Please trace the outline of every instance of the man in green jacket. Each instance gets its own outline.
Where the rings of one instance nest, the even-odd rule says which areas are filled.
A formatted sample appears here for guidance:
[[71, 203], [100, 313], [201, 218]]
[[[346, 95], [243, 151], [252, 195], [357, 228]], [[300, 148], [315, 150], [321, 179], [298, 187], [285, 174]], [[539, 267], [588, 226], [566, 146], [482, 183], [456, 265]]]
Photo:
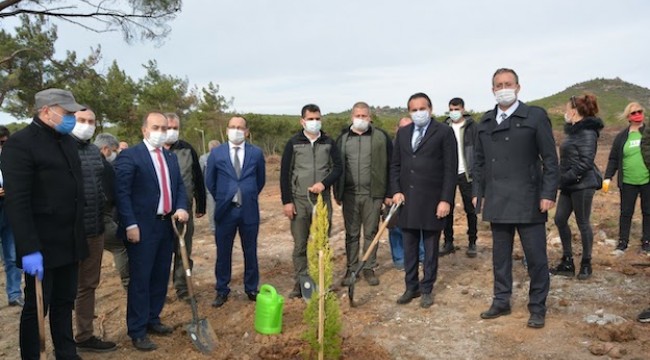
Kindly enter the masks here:
[[[347, 271], [342, 281], [342, 287], [351, 285], [351, 273], [359, 261], [360, 240], [362, 228], [364, 240], [362, 256], [367, 251], [378, 230], [382, 202], [388, 204], [387, 191], [389, 161], [392, 151], [392, 143], [388, 135], [382, 130], [372, 125], [370, 108], [366, 102], [358, 102], [352, 106], [351, 117], [351, 126], [343, 130], [336, 143], [340, 153], [343, 170], [338, 182], [334, 184], [334, 194], [337, 204], [342, 205], [346, 236]], [[375, 247], [364, 267], [363, 272], [364, 277], [371, 287], [380, 284], [373, 270], [376, 265], [376, 256], [377, 248]]]
[[331, 205], [330, 188], [337, 180], [341, 173], [341, 159], [333, 139], [321, 131], [321, 110], [316, 104], [307, 104], [302, 109], [300, 122], [304, 130], [298, 132], [287, 142], [282, 156], [280, 177], [281, 193], [284, 214], [291, 222], [291, 232], [294, 239], [293, 261], [296, 279], [295, 285], [288, 297], [292, 298], [301, 296], [301, 289], [299, 277], [307, 275], [307, 244], [311, 223], [313, 206], [318, 194], [322, 195], [328, 209], [328, 219], [331, 225]]

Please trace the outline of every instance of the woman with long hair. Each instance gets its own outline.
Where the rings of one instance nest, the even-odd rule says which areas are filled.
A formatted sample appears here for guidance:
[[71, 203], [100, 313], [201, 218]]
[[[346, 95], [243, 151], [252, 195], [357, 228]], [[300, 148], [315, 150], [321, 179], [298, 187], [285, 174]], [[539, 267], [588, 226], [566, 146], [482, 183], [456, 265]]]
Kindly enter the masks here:
[[560, 194], [554, 219], [560, 235], [563, 251], [561, 263], [555, 268], [550, 270], [553, 274], [574, 277], [575, 271], [572, 249], [572, 236], [568, 221], [570, 215], [574, 212], [582, 242], [582, 259], [578, 279], [583, 280], [588, 279], [592, 273], [591, 259], [593, 243], [593, 233], [590, 221], [592, 202], [595, 191], [602, 186], [602, 177], [594, 162], [600, 130], [604, 127], [602, 120], [596, 116], [599, 111], [596, 96], [587, 93], [580, 96], [572, 96], [566, 104], [565, 121], [565, 129], [566, 136], [560, 147]]

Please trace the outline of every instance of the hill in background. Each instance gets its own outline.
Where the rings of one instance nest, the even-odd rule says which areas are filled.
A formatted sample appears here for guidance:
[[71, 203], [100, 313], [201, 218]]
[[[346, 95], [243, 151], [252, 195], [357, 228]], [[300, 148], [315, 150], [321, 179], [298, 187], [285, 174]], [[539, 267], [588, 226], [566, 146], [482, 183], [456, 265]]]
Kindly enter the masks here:
[[[580, 95], [587, 91], [597, 95], [600, 111], [599, 115], [607, 125], [622, 127], [628, 124], [618, 117], [629, 102], [636, 101], [642, 104], [646, 109], [650, 109], [650, 89], [627, 82], [619, 78], [611, 79], [598, 78], [575, 84], [557, 93], [544, 98], [526, 102], [530, 104], [546, 108], [555, 128], [561, 128], [564, 122], [563, 117], [566, 103], [571, 96]], [[375, 120], [391, 119], [392, 122], [407, 114], [407, 109], [402, 107], [398, 108], [392, 108], [388, 106], [371, 106], [373, 114]], [[326, 114], [328, 118], [349, 118], [351, 109], [343, 112]], [[489, 109], [472, 113], [475, 119], [480, 119], [483, 113]], [[438, 116], [437, 120], [443, 120], [447, 116]]]
[[[620, 120], [618, 116], [629, 102], [637, 101], [650, 111], [650, 89], [626, 82], [619, 78], [611, 79], [598, 78], [573, 85], [560, 92], [544, 98], [527, 102], [545, 108], [548, 112], [554, 127], [558, 131], [562, 129], [564, 122], [563, 116], [566, 103], [572, 95], [579, 95], [585, 92], [592, 92], [597, 96], [600, 109], [600, 116], [606, 125], [614, 129], [620, 129], [627, 125], [626, 121]], [[245, 114], [251, 133], [251, 141], [261, 147], [267, 155], [282, 153], [287, 140], [301, 128], [299, 115], [280, 115], [258, 114]], [[392, 136], [396, 130], [397, 120], [409, 114], [405, 107], [371, 106], [373, 115], [373, 122]], [[343, 130], [350, 126], [350, 110], [337, 113], [329, 113], [324, 115], [323, 129], [335, 138]], [[227, 140], [225, 134], [225, 122], [215, 121], [206, 125], [205, 139], [217, 139], [223, 142]], [[202, 149], [206, 144], [201, 145], [202, 138], [197, 135], [196, 128], [186, 127], [182, 129], [182, 137], [192, 143], [196, 149]], [[6, 124], [12, 133], [26, 126], [27, 122]], [[472, 112], [474, 119], [480, 119], [484, 111]], [[446, 114], [437, 116], [436, 120], [441, 121], [446, 118]], [[114, 132], [117, 127], [110, 127], [103, 131]], [[224, 114], [223, 118], [227, 118], [230, 114]]]
[[[371, 112], [375, 118], [391, 118], [396, 120], [409, 114], [407, 108], [401, 107], [394, 108], [389, 106], [371, 106]], [[351, 109], [345, 111], [337, 113], [329, 113], [325, 116], [334, 117], [344, 117], [349, 118], [351, 114]]]
[[565, 109], [565, 104], [571, 96], [583, 94], [585, 92], [591, 92], [597, 96], [600, 110], [599, 116], [602, 118], [606, 125], [623, 126], [627, 124], [618, 117], [623, 111], [625, 107], [629, 102], [636, 101], [647, 109], [650, 109], [650, 89], [626, 82], [619, 78], [611, 79], [598, 78], [583, 82], [573, 85], [560, 92], [544, 98], [528, 102], [529, 104], [543, 107], [547, 110], [555, 126], [563, 124], [563, 116]]

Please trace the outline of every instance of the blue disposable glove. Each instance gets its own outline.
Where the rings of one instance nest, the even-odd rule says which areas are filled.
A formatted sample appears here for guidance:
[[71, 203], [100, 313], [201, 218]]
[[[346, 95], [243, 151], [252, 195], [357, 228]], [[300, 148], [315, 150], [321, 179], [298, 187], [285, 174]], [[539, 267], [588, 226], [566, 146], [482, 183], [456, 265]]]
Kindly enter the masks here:
[[40, 251], [38, 251], [29, 254], [22, 257], [22, 263], [24, 272], [32, 276], [37, 277], [42, 281], [44, 272], [43, 261], [43, 257]]

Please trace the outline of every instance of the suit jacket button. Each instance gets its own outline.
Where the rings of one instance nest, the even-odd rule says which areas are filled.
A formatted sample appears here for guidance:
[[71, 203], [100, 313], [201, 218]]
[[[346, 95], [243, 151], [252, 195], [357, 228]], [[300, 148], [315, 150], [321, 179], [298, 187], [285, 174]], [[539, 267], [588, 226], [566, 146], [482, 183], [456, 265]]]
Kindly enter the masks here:
[[505, 141], [509, 141], [509, 137], [505, 137]]

